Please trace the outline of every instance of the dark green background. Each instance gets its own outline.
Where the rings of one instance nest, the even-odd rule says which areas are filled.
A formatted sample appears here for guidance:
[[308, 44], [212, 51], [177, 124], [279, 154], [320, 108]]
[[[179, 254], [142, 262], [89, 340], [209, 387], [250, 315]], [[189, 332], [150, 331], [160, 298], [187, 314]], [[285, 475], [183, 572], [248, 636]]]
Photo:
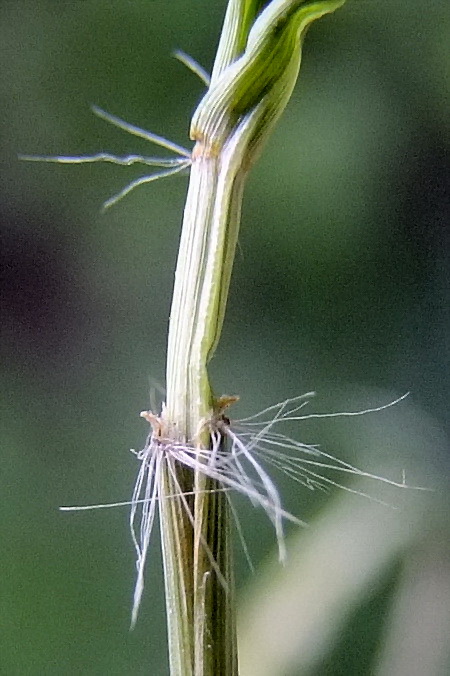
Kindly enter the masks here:
[[[4, 284], [2, 329], [4, 437], [0, 471], [0, 674], [8, 676], [166, 674], [165, 621], [157, 535], [148, 567], [147, 588], [137, 629], [128, 633], [134, 566], [126, 508], [78, 514], [60, 514], [57, 506], [128, 499], [138, 465], [127, 449], [141, 446], [148, 430], [137, 414], [149, 405], [150, 378], [163, 385], [167, 323], [186, 179], [175, 177], [139, 189], [105, 214], [99, 213], [102, 202], [139, 174], [139, 169], [102, 165], [75, 167], [18, 163], [16, 153], [59, 154], [154, 152], [145, 142], [110, 126], [90, 114], [91, 103], [187, 146], [189, 118], [202, 93], [202, 84], [169, 54], [179, 46], [210, 68], [226, 4], [210, 0], [33, 0], [2, 0], [0, 14], [2, 121], [2, 201]], [[314, 389], [318, 394], [315, 410], [329, 411], [378, 405], [410, 389], [415, 409], [441, 440], [447, 422], [449, 393], [448, 302], [450, 89], [449, 14], [447, 1], [350, 0], [342, 10], [314, 25], [308, 33], [299, 85], [247, 186], [238, 252], [222, 340], [210, 370], [216, 390], [242, 396], [235, 415], [247, 415], [284, 398]], [[361, 608], [316, 674], [368, 675], [397, 569], [393, 564], [377, 594], [361, 599]], [[351, 461], [372, 444], [350, 424], [339, 432], [329, 423], [306, 428], [307, 441], [320, 441], [327, 450]], [[244, 502], [238, 506], [256, 565], [273, 550], [275, 538], [263, 517]], [[436, 474], [448, 475], [449, 456], [444, 442], [424, 448], [420, 463], [415, 462], [411, 482], [429, 486]], [[312, 519], [326, 500], [283, 479], [281, 486], [287, 507], [301, 518]], [[396, 471], [410, 465], [407, 445], [400, 453], [386, 440]], [[243, 589], [249, 577], [238, 551], [238, 585]], [[433, 531], [432, 506], [424, 531]]]

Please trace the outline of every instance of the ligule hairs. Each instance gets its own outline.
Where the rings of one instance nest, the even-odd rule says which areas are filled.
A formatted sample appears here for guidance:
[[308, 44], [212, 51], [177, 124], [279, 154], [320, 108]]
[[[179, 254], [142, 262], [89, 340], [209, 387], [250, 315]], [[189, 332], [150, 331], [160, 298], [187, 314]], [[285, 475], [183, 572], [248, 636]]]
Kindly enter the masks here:
[[[326, 490], [333, 486], [387, 504], [360, 491], [341, 484], [323, 472], [351, 474], [360, 477], [377, 480], [398, 488], [407, 488], [405, 476], [399, 482], [366, 472], [323, 451], [318, 446], [301, 443], [279, 431], [283, 423], [319, 418], [362, 416], [390, 408], [406, 398], [406, 394], [384, 405], [357, 411], [299, 414], [309, 403], [314, 393], [307, 393], [273, 405], [249, 417], [231, 422], [220, 409], [210, 420], [204, 422], [202, 428], [208, 430], [211, 440], [210, 448], [206, 449], [195, 443], [178, 442], [170, 439], [164, 419], [164, 405], [160, 417], [148, 410], [139, 414], [151, 424], [151, 431], [142, 450], [133, 452], [141, 463], [130, 501], [81, 506], [60, 507], [64, 511], [77, 511], [130, 505], [129, 525], [136, 554], [137, 574], [132, 608], [131, 627], [135, 626], [144, 588], [144, 570], [159, 502], [162, 496], [162, 483], [163, 469], [168, 472], [177, 490], [173, 495], [165, 495], [163, 499], [179, 499], [190, 521], [194, 524], [194, 516], [187, 499], [194, 492], [184, 493], [177, 479], [176, 467], [181, 465], [216, 481], [220, 491], [225, 492], [230, 502], [232, 490], [248, 498], [254, 506], [264, 511], [274, 527], [280, 562], [286, 561], [286, 547], [283, 527], [285, 520], [304, 527], [306, 523], [284, 509], [278, 489], [266, 468], [267, 465], [283, 472], [289, 477], [310, 490]], [[207, 545], [202, 542], [219, 581], [226, 587], [226, 583]], [[251, 563], [236, 511], [232, 505], [232, 511], [247, 560]]]
[[[190, 168], [192, 162], [191, 151], [182, 146], [154, 133], [147, 131], [105, 111], [96, 105], [91, 105], [91, 111], [100, 118], [130, 134], [140, 137], [177, 155], [175, 158], [166, 158], [150, 157], [133, 154], [120, 157], [106, 152], [101, 152], [90, 155], [71, 156], [61, 155], [52, 156], [40, 155], [19, 154], [19, 159], [26, 161], [65, 164], [80, 164], [102, 162], [112, 163], [124, 166], [130, 166], [134, 164], [142, 164], [154, 167], [161, 167], [161, 171], [137, 178], [129, 183], [122, 189], [104, 202], [102, 209], [104, 211], [115, 205], [123, 198], [139, 186], [150, 183], [162, 178], [185, 172]], [[173, 53], [174, 57], [199, 77], [207, 87], [210, 83], [210, 77], [206, 70], [193, 58], [181, 50], [177, 50]]]
[[127, 132], [151, 142], [177, 154], [177, 158], [163, 158], [149, 157], [132, 154], [121, 157], [108, 153], [102, 152], [91, 155], [79, 156], [70, 156], [60, 155], [56, 156], [24, 155], [19, 155], [20, 160], [66, 164], [77, 164], [101, 162], [107, 162], [127, 166], [138, 163], [154, 167], [161, 167], [162, 170], [133, 180], [117, 193], [103, 203], [103, 211], [116, 204], [133, 190], [141, 185], [185, 171], [190, 167], [191, 163], [190, 151], [160, 136], [142, 129], [106, 112], [97, 106], [91, 106], [92, 111], [100, 118]]

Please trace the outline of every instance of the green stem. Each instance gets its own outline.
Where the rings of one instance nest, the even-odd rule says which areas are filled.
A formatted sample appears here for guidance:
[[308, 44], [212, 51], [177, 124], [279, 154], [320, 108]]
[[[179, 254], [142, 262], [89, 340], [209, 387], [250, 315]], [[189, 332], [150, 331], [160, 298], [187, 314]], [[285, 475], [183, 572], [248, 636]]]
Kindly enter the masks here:
[[[230, 0], [209, 89], [193, 116], [190, 135], [197, 143], [192, 154], [191, 175], [184, 213], [169, 326], [165, 407], [162, 414], [165, 433], [171, 441], [202, 449], [210, 448], [212, 421], [222, 414], [211, 389], [206, 368], [220, 337], [238, 234], [242, 198], [246, 177], [274, 123], [283, 110], [291, 94], [299, 69], [303, 35], [311, 22], [343, 4], [344, 0], [323, 0], [315, 2], [300, 0]], [[168, 622], [171, 676], [238, 676], [234, 605], [234, 587], [230, 540], [230, 516], [226, 493], [199, 468], [194, 471], [178, 466], [168, 456], [160, 493], [160, 513]], [[182, 490], [186, 494], [174, 499]]]

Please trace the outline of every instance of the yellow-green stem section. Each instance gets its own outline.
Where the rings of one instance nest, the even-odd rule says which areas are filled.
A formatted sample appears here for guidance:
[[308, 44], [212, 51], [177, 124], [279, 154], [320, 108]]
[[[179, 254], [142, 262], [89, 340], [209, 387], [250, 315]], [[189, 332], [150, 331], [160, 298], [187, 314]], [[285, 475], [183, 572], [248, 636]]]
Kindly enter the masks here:
[[[170, 437], [175, 441], [206, 448], [211, 444], [207, 424], [214, 414], [214, 398], [208, 378], [207, 365], [218, 343], [224, 316], [239, 226], [242, 197], [246, 177], [272, 127], [288, 102], [298, 74], [303, 37], [311, 22], [343, 5], [344, 0], [230, 0], [209, 88], [192, 117], [191, 136], [197, 142], [193, 152], [190, 180], [184, 213], [169, 326], [165, 409], [162, 414]], [[165, 578], [171, 676], [238, 676], [230, 540], [229, 508], [225, 494], [204, 473], [174, 466], [176, 481], [167, 469], [161, 489], [160, 511]], [[189, 494], [184, 500], [163, 498], [179, 491], [177, 483]]]

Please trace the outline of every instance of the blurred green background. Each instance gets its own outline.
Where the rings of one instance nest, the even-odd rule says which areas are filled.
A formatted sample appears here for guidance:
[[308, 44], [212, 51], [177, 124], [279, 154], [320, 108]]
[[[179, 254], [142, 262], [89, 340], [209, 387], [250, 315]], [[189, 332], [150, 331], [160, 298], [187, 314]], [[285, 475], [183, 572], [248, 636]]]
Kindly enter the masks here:
[[[311, 524], [307, 532], [289, 528], [291, 557], [285, 570], [276, 565], [274, 535], [265, 518], [244, 501], [236, 501], [257, 574], [251, 576], [239, 546], [235, 546], [241, 609], [242, 676], [313, 675], [443, 676], [450, 672], [450, 563], [448, 411], [449, 391], [449, 165], [450, 13], [447, 1], [349, 0], [344, 8], [313, 26], [307, 36], [300, 80], [288, 108], [247, 184], [240, 239], [223, 337], [210, 371], [217, 391], [241, 395], [233, 415], [242, 417], [291, 396], [315, 389], [314, 411], [354, 410], [385, 403], [410, 390], [410, 399], [381, 414], [350, 420], [324, 420], [295, 426], [290, 433], [366, 470], [399, 480], [404, 469], [409, 483], [435, 489], [430, 493], [386, 489], [374, 482], [354, 486], [395, 506], [395, 510], [341, 491], [312, 493], [283, 477], [278, 478], [286, 508]], [[164, 384], [165, 342], [186, 178], [175, 177], [137, 190], [103, 215], [101, 203], [142, 172], [138, 169], [100, 165], [76, 167], [19, 163], [16, 153], [59, 154], [154, 152], [146, 143], [95, 118], [88, 108], [92, 102], [127, 120], [187, 146], [189, 118], [202, 93], [202, 84], [170, 55], [180, 47], [210, 68], [226, 4], [209, 0], [2, 0], [0, 10], [2, 122], [3, 333], [0, 589], [0, 674], [8, 676], [167, 674], [163, 589], [157, 538], [148, 566], [147, 587], [138, 627], [128, 632], [135, 569], [126, 508], [71, 514], [59, 513], [58, 506], [128, 499], [138, 466], [128, 448], [140, 448], [148, 431], [137, 413], [148, 406], [151, 383]], [[332, 477], [352, 487], [351, 477]]]

